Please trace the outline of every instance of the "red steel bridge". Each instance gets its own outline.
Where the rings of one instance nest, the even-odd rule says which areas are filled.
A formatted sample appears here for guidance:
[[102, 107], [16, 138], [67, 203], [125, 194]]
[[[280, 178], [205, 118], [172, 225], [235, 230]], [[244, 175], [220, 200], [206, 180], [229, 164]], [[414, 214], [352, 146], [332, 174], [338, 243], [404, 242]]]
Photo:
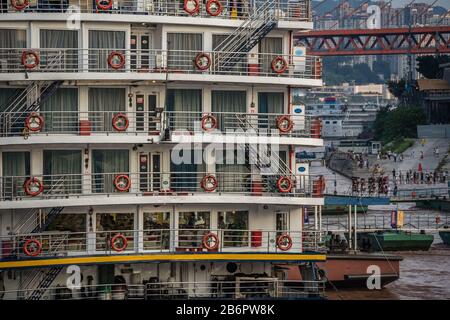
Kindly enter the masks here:
[[296, 34], [295, 38], [306, 46], [307, 54], [322, 56], [377, 55], [408, 54], [437, 54], [450, 53], [450, 26], [424, 26], [426, 27], [370, 29], [338, 30], [322, 30]]

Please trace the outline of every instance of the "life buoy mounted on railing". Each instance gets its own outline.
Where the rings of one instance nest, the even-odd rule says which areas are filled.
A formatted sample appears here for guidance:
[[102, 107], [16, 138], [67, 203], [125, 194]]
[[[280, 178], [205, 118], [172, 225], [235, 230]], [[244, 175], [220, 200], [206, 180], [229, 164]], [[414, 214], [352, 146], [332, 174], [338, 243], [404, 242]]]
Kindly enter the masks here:
[[96, 5], [98, 9], [104, 11], [111, 10], [113, 5], [113, 0], [96, 0]]
[[120, 234], [117, 234], [111, 238], [111, 247], [114, 251], [119, 252], [124, 251], [127, 247], [128, 243], [127, 239], [124, 235], [119, 233]]
[[206, 192], [212, 192], [217, 189], [218, 183], [216, 177], [213, 175], [207, 175], [203, 177], [200, 184], [202, 189]]
[[39, 255], [42, 251], [42, 244], [36, 239], [29, 239], [24, 243], [23, 248], [23, 250], [26, 255], [34, 257]]
[[120, 192], [126, 192], [130, 189], [131, 185], [131, 180], [129, 176], [124, 174], [122, 174], [116, 176], [113, 183], [114, 183], [114, 187]]
[[31, 112], [25, 120], [25, 128], [29, 130], [29, 131], [36, 132], [41, 131], [44, 125], [44, 118], [35, 112]]
[[10, 2], [12, 7], [18, 11], [20, 11], [26, 8], [29, 4], [29, 0], [11, 0]]
[[116, 70], [121, 69], [125, 64], [125, 57], [123, 53], [116, 51], [114, 51], [110, 53], [108, 57], [108, 65], [112, 68]]
[[277, 187], [280, 193], [290, 193], [293, 187], [293, 183], [290, 177], [286, 176], [282, 176], [278, 178], [277, 183]]
[[202, 244], [205, 249], [210, 250], [217, 250], [219, 246], [219, 240], [218, 236], [215, 233], [209, 232], [205, 234], [202, 239]]
[[39, 65], [40, 61], [39, 55], [38, 52], [31, 50], [27, 50], [22, 52], [21, 61], [22, 65], [27, 69], [33, 69], [37, 67]]
[[184, 11], [190, 15], [195, 15], [193, 14], [198, 13], [200, 8], [198, 0], [184, 0], [184, 5], [183, 7]]
[[28, 196], [34, 197], [42, 193], [44, 189], [44, 185], [43, 185], [42, 181], [35, 177], [33, 177], [26, 180], [23, 187], [25, 192]]
[[287, 133], [291, 131], [293, 127], [294, 124], [290, 117], [291, 116], [285, 115], [278, 117], [276, 121], [276, 125], [278, 129], [281, 133]]
[[208, 0], [206, 4], [206, 10], [209, 15], [213, 16], [217, 16], [222, 12], [223, 8], [223, 7], [220, 1], [218, 0]]
[[115, 130], [121, 132], [126, 131], [129, 125], [129, 121], [127, 117], [124, 113], [118, 113], [113, 117], [112, 121], [112, 125]]
[[211, 65], [211, 59], [209, 55], [206, 53], [202, 52], [198, 54], [197, 54], [194, 61], [196, 68], [201, 71], [205, 71], [209, 69]]
[[202, 116], [201, 123], [202, 130], [208, 132], [213, 130], [217, 128], [217, 118], [210, 114], [206, 114]]
[[281, 56], [277, 56], [272, 60], [271, 67], [274, 72], [280, 74], [286, 71], [286, 70], [288, 66], [287, 61]]
[[276, 242], [278, 249], [282, 250], [283, 251], [287, 251], [291, 248], [293, 244], [292, 239], [288, 234], [282, 234], [277, 237]]

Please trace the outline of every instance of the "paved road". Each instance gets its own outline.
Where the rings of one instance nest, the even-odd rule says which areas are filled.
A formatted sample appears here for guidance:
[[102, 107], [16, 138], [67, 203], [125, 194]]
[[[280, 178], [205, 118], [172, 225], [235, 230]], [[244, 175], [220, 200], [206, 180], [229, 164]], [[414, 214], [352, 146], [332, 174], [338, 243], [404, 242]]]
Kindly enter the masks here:
[[[398, 171], [417, 170], [420, 162], [424, 171], [436, 169], [440, 162], [445, 156], [449, 149], [450, 145], [449, 139], [426, 139], [426, 143], [423, 147], [418, 139], [416, 140], [413, 146], [408, 149], [403, 153], [404, 157], [404, 160], [400, 162], [397, 156], [397, 162], [393, 161], [392, 156], [390, 160], [378, 160], [377, 163], [379, 163], [386, 172], [390, 173], [394, 168]], [[439, 149], [439, 157], [435, 156], [434, 150], [437, 146]], [[423, 151], [424, 159], [420, 159], [420, 151]]]

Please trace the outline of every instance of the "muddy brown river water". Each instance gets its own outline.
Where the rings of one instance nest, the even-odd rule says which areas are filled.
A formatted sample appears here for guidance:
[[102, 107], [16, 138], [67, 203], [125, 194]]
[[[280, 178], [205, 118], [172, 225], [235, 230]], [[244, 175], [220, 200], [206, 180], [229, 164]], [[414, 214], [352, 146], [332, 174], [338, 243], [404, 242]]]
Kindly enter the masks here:
[[327, 292], [327, 297], [334, 300], [337, 299], [389, 299], [394, 300], [417, 299], [450, 299], [450, 247], [443, 245], [438, 234], [435, 234], [435, 242], [429, 252], [395, 252], [404, 258], [400, 265], [400, 279], [388, 285], [381, 290], [341, 289], [337, 291], [330, 289]]

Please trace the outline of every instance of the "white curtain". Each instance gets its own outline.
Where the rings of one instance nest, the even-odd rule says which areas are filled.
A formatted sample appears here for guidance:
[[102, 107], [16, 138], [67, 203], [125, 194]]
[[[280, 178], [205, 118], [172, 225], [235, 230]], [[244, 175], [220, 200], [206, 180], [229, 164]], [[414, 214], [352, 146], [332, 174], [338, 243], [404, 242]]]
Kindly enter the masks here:
[[125, 31], [109, 31], [93, 30], [89, 30], [89, 49], [95, 49], [93, 50], [89, 50], [89, 69], [93, 71], [100, 70], [104, 70], [108, 68], [108, 64], [107, 62], [109, 54], [113, 51], [123, 51], [125, 48]]
[[0, 29], [0, 48], [25, 48], [26, 46], [26, 30], [6, 29]]
[[262, 72], [267, 73], [274, 73], [271, 69], [271, 64], [273, 59], [282, 53], [282, 38], [276, 37], [267, 37], [262, 39], [259, 46], [259, 52], [263, 54], [260, 57], [260, 64]]
[[92, 184], [93, 182], [92, 188], [93, 192], [105, 192], [109, 193], [115, 190], [113, 183], [116, 174], [129, 174], [129, 150], [125, 149], [120, 149], [118, 150], [92, 150], [92, 171], [93, 175]]
[[168, 54], [168, 68], [172, 70], [194, 70], [194, 60], [196, 55], [202, 51], [203, 45], [203, 39], [201, 33], [167, 33], [167, 47], [169, 51]]
[[41, 105], [41, 109], [45, 118], [44, 127], [44, 131], [61, 132], [65, 132], [78, 133], [78, 88], [58, 88], [56, 92], [51, 96]]
[[112, 131], [112, 119], [116, 113], [125, 111], [126, 96], [126, 92], [125, 88], [89, 88], [88, 99], [89, 111], [90, 111], [89, 115], [93, 131], [99, 131], [108, 132]]
[[[81, 177], [82, 165], [82, 152], [79, 150], [44, 150], [43, 158], [44, 160], [44, 184], [55, 187], [55, 191], [64, 191], [64, 193], [72, 194], [81, 192], [82, 176]], [[60, 189], [62, 185], [64, 189]]]
[[[211, 106], [213, 114], [215, 112], [242, 113], [246, 113], [247, 106], [246, 105], [246, 91], [218, 91], [212, 91]], [[234, 118], [237, 115], [226, 114], [228, 115], [216, 115], [218, 119], [218, 128], [222, 130], [226, 130], [228, 126], [228, 128], [236, 128], [236, 124], [238, 123], [238, 120]]]

